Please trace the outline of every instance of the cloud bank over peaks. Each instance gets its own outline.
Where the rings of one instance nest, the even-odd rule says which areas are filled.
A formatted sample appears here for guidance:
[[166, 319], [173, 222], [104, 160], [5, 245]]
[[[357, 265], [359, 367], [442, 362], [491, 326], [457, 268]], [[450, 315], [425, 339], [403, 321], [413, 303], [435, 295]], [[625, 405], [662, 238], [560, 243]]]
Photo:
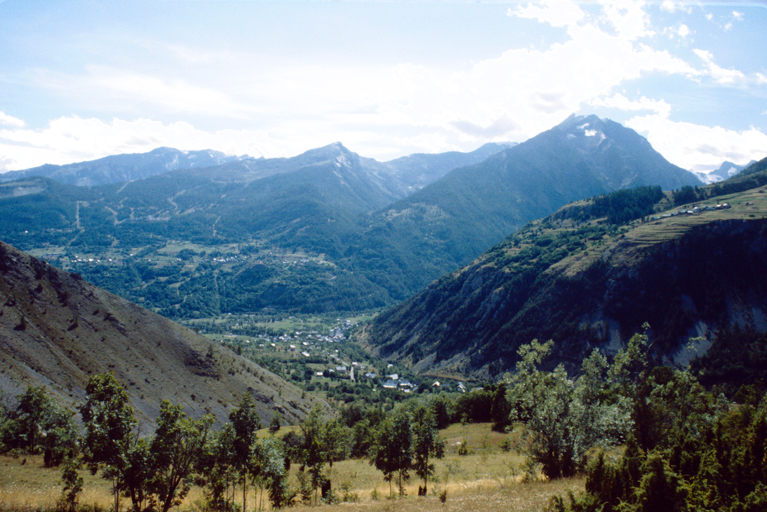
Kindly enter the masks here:
[[[723, 129], [720, 111], [750, 103], [742, 98], [764, 98], [767, 73], [763, 65], [735, 55], [731, 49], [761, 37], [755, 30], [738, 40], [756, 18], [749, 8], [716, 7], [716, 16], [706, 17], [714, 7], [683, 1], [665, 0], [661, 4], [634, 0], [596, 1], [547, 0], [496, 5], [490, 2], [476, 10], [427, 2], [405, 3], [393, 12], [386, 3], [336, 3], [318, 9], [315, 4], [246, 2], [247, 8], [232, 0], [218, 4], [223, 11], [248, 10], [255, 17], [271, 13], [276, 25], [257, 32], [248, 20], [223, 19], [222, 24], [187, 16], [188, 11], [209, 13], [207, 3], [190, 2], [181, 13], [176, 3], [161, 2], [162, 12], [176, 13], [162, 28], [125, 26], [111, 31], [111, 19], [97, 32], [84, 31], [76, 45], [63, 42], [59, 57], [73, 59], [68, 65], [52, 66], [32, 51], [0, 63], [0, 84], [22, 100], [17, 103], [42, 107], [25, 111], [1, 105], [0, 132], [0, 171], [93, 159], [116, 153], [148, 151], [162, 145], [188, 150], [209, 148], [236, 155], [291, 156], [338, 139], [360, 155], [384, 160], [418, 152], [471, 151], [486, 142], [521, 142], [560, 123], [572, 113], [588, 114], [595, 108], [599, 114], [640, 130], [673, 163], [690, 169], [717, 168], [728, 154], [745, 154], [760, 138], [760, 128], [744, 129], [744, 119], [764, 128], [746, 109], [729, 117], [741, 119], [738, 131]], [[309, 35], [327, 34], [312, 15], [304, 18], [310, 25], [291, 25], [293, 19], [303, 19], [298, 10], [332, 14], [332, 37], [312, 39]], [[401, 36], [414, 46], [406, 52], [366, 41], [367, 29], [378, 39]], [[433, 15], [423, 25], [402, 27], [402, 13]], [[365, 30], [346, 31], [368, 8], [391, 18], [367, 16]], [[452, 40], [466, 41], [459, 52], [444, 52], [434, 59], [434, 48], [442, 49]], [[735, 98], [714, 108], [688, 98]], [[710, 36], [711, 30], [735, 44], [726, 47]], [[352, 41], [373, 52], [346, 52]], [[720, 136], [724, 139], [721, 155], [712, 155]], [[77, 19], [62, 20], [62, 31], [69, 30]], [[239, 21], [246, 34], [230, 37]], [[737, 30], [725, 33], [725, 23], [740, 23]], [[190, 31], [206, 37], [188, 38]], [[694, 119], [708, 127], [684, 122]], [[224, 34], [211, 27], [226, 26]], [[6, 29], [24, 25], [6, 23]]]
[[617, 93], [610, 97], [601, 97], [592, 99], [587, 103], [594, 107], [598, 107], [615, 108], [624, 111], [637, 111], [648, 110], [665, 119], [670, 115], [671, 107], [665, 100], [657, 100], [649, 99], [643, 96], [638, 100], [630, 100], [621, 94]]
[[631, 118], [624, 124], [646, 137], [653, 147], [668, 160], [693, 171], [708, 172], [717, 169], [726, 159], [742, 166], [753, 159], [757, 160], [767, 156], [767, 135], [755, 128], [740, 131], [728, 129], [718, 126], [709, 127], [686, 122], [673, 121], [660, 113]]

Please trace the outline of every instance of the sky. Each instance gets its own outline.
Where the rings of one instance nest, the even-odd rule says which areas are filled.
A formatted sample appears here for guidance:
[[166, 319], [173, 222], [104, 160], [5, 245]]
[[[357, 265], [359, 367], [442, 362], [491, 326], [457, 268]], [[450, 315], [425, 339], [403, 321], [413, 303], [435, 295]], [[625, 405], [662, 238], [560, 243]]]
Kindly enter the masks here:
[[440, 1], [90, 0], [0, 0], [0, 172], [96, 159], [112, 154], [145, 152], [164, 145], [183, 150], [214, 149], [228, 154], [273, 157], [291, 156], [338, 141], [360, 155], [383, 161], [414, 153], [470, 151], [487, 142], [521, 142], [564, 121], [570, 114], [595, 114], [636, 130], [672, 163], [694, 171], [711, 171], [727, 160], [740, 164], [767, 157], [767, 2], [656, 1]]

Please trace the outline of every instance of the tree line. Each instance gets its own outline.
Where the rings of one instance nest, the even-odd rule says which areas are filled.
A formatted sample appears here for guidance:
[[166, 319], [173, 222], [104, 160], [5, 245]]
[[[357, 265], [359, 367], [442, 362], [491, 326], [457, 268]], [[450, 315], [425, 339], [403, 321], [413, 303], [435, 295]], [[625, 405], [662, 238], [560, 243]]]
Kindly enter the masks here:
[[[186, 415], [182, 407], [163, 400], [152, 435], [142, 435], [126, 392], [111, 373], [93, 375], [86, 384], [87, 400], [79, 409], [83, 427], [79, 429], [72, 412], [54, 402], [42, 387], [31, 387], [17, 397], [15, 406], [4, 405], [0, 426], [0, 453], [44, 454], [45, 466], [61, 466], [62, 482], [61, 510], [76, 511], [84, 483], [79, 471], [85, 467], [93, 474], [99, 473], [112, 484], [115, 510], [119, 510], [120, 498], [128, 498], [132, 512], [166, 512], [181, 503], [194, 485], [203, 487], [207, 507], [211, 510], [230, 512], [248, 509], [248, 488], [257, 488], [259, 497], [258, 509], [262, 508], [265, 493], [273, 509], [298, 502], [317, 503], [338, 500], [326, 471], [334, 462], [350, 457], [349, 445], [356, 432], [342, 421], [326, 418], [318, 405], [311, 410], [297, 433], [292, 431], [280, 438], [274, 435], [264, 439], [257, 437], [261, 424], [253, 398], [246, 394], [230, 414], [229, 419], [217, 432], [213, 430], [214, 419], [212, 414], [196, 420]], [[365, 455], [391, 485], [395, 475], [400, 495], [411, 471], [424, 481], [418, 492], [425, 495], [429, 477], [434, 474], [433, 459], [444, 456], [444, 443], [439, 436], [435, 417], [431, 407], [410, 405], [385, 416], [381, 410], [375, 428], [365, 430]], [[292, 464], [300, 464], [296, 484], [290, 485], [287, 474]], [[273, 435], [281, 428], [279, 416], [274, 416], [269, 428]]]

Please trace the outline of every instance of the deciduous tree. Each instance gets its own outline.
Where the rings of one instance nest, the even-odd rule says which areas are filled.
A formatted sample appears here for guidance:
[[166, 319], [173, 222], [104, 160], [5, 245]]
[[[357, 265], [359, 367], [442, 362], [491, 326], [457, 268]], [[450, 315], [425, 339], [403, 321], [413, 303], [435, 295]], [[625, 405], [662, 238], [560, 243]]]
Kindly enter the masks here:
[[557, 366], [552, 373], [537, 369], [553, 347], [552, 341], [542, 344], [535, 340], [530, 344], [522, 346], [519, 351], [520, 358], [515, 375], [509, 379], [508, 395], [511, 406], [510, 420], [524, 422], [529, 439], [529, 455], [532, 460], [542, 465], [542, 471], [549, 478], [571, 477], [584, 465], [586, 452], [596, 445], [609, 446], [621, 441], [631, 427], [631, 411], [633, 403], [629, 398], [623, 397], [607, 400], [606, 390], [609, 385], [602, 379], [608, 370], [606, 360], [596, 351], [583, 362], [583, 376], [578, 383], [570, 379], [562, 365]]
[[413, 440], [410, 414], [403, 409], [399, 409], [393, 416], [389, 416], [379, 425], [370, 454], [370, 463], [384, 474], [384, 480], [390, 482], [390, 495], [392, 495], [391, 484], [394, 474], [398, 474], [398, 485], [400, 495], [404, 495], [404, 483], [409, 477], [409, 471], [412, 465], [412, 444]]
[[257, 432], [261, 426], [256, 407], [250, 395], [245, 394], [238, 407], [231, 412], [229, 417], [234, 430], [233, 448], [235, 456], [234, 464], [240, 475], [243, 487], [243, 511], [246, 510], [247, 480], [249, 476], [257, 477], [258, 469], [255, 464], [256, 459], [254, 455], [257, 448]]
[[422, 489], [419, 488], [419, 495], [427, 495], [427, 487], [428, 477], [434, 474], [435, 468], [434, 464], [430, 462], [432, 458], [440, 459], [444, 457], [445, 441], [440, 437], [436, 427], [436, 421], [433, 413], [431, 409], [424, 407], [418, 407], [414, 413], [413, 430], [413, 450], [412, 467], [418, 477], [424, 480], [424, 485]]
[[115, 499], [115, 510], [119, 509], [119, 495], [122, 490], [130, 496], [135, 510], [140, 508], [143, 501], [144, 475], [148, 473], [148, 444], [139, 439], [133, 432], [137, 422], [133, 414], [127, 394], [111, 373], [92, 375], [86, 386], [88, 398], [80, 410], [85, 430], [82, 446], [85, 459], [94, 475], [102, 465], [104, 478], [112, 480]]
[[191, 488], [194, 472], [202, 456], [204, 447], [207, 442], [208, 433], [214, 418], [209, 415], [197, 421], [190, 418], [183, 412], [183, 407], [163, 400], [157, 422], [157, 426], [151, 445], [153, 476], [151, 480], [151, 488], [157, 499], [157, 505], [162, 512], [166, 512], [172, 507], [180, 504]]

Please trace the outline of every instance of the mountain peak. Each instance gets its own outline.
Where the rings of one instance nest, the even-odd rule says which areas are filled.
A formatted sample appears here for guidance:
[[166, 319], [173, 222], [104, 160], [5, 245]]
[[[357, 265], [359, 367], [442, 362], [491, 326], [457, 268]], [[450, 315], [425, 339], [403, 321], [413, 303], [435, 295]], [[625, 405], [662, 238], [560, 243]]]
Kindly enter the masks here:
[[606, 124], [612, 122], [607, 119], [602, 119], [595, 115], [579, 115], [571, 114], [567, 119], [554, 128], [576, 135], [594, 136], [603, 131]]
[[340, 142], [335, 142], [328, 145], [309, 150], [296, 157], [303, 161], [307, 159], [318, 161], [323, 161], [332, 160], [343, 156], [356, 155], [349, 150]]

